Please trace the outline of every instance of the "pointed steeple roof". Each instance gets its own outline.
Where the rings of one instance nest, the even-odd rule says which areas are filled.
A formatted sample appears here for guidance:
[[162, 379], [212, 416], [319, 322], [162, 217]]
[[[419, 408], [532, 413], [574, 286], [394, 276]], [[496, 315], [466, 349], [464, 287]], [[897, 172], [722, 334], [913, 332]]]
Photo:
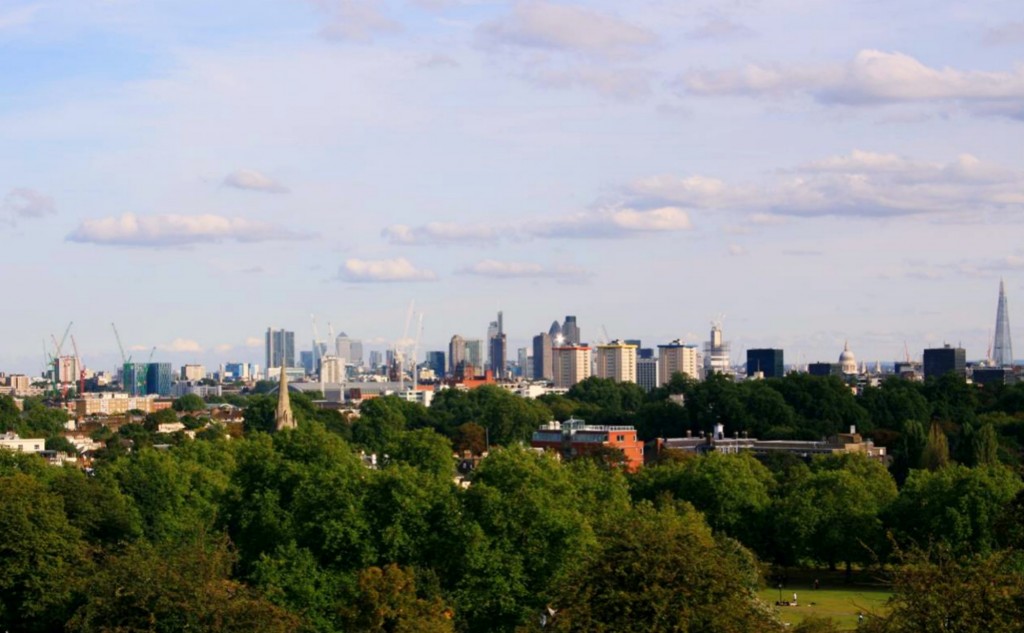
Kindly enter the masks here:
[[286, 367], [282, 363], [279, 384], [279, 398], [275, 416], [275, 427], [277, 431], [288, 429], [295, 429], [297, 426], [290, 405]]

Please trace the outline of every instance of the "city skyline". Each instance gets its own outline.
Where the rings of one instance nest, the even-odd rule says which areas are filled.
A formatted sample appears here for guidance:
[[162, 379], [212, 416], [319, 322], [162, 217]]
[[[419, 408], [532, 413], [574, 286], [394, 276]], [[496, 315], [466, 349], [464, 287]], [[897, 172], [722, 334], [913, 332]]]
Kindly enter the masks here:
[[586, 341], [595, 344], [602, 330], [652, 346], [680, 338], [700, 346], [720, 313], [735, 364], [747, 348], [783, 348], [788, 364], [835, 360], [847, 339], [860, 360], [899, 360], [903, 351], [959, 343], [977, 360], [991, 347], [995, 287], [1003, 276], [1008, 299], [1024, 296], [1024, 250], [1018, 244], [1024, 165], [1018, 142], [1024, 125], [1024, 24], [1011, 1], [969, 7], [953, 2], [858, 3], [800, 0], [723, 3], [512, 2], [321, 0], [271, 0], [242, 10], [189, 0], [168, 4], [84, 0], [71, 6], [15, 1], [0, 4], [0, 226], [0, 267], [5, 273], [0, 370], [38, 374], [49, 337], [72, 321], [85, 365], [105, 370], [121, 363], [109, 324], [116, 321], [129, 351], [175, 363], [261, 362], [267, 326], [296, 331], [296, 353], [308, 345], [310, 312], [379, 350], [401, 337], [410, 300], [425, 316], [421, 350], [446, 350], [452, 334], [486, 341], [486, 325], [498, 309], [505, 315], [508, 359], [557, 318], [576, 314]]

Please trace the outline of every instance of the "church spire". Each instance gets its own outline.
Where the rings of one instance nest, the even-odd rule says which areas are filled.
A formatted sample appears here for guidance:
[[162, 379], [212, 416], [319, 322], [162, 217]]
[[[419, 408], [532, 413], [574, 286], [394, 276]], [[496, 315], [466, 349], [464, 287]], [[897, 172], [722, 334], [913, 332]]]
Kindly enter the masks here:
[[290, 405], [286, 368], [282, 362], [279, 385], [279, 398], [275, 416], [275, 427], [277, 431], [288, 429], [295, 429], [297, 426]]

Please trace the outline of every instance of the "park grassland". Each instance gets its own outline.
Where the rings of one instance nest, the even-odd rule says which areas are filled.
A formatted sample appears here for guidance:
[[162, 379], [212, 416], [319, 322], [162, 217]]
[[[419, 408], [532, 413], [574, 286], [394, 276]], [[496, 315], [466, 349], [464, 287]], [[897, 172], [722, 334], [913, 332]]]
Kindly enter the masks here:
[[[854, 586], [849, 588], [813, 590], [809, 587], [791, 587], [783, 590], [783, 599], [790, 599], [794, 591], [798, 594], [798, 606], [788, 607], [776, 607], [782, 622], [792, 625], [799, 624], [809, 617], [830, 618], [843, 630], [856, 630], [858, 613], [872, 613], [878, 615], [886, 613], [885, 604], [891, 595], [888, 589], [865, 586]], [[766, 588], [759, 592], [759, 597], [773, 606], [779, 598], [779, 590], [775, 588]]]

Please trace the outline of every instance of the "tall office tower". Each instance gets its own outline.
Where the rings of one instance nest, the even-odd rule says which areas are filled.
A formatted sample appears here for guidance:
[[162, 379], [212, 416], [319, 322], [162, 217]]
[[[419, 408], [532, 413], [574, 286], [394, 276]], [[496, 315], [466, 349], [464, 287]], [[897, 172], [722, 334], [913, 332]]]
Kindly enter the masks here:
[[554, 341], [558, 337], [562, 336], [562, 329], [560, 324], [556, 319], [550, 327], [548, 333]]
[[319, 372], [321, 382], [329, 384], [336, 384], [345, 382], [346, 376], [345, 363], [344, 359], [331, 355], [322, 357]]
[[765, 349], [751, 349], [747, 350], [747, 358], [746, 373], [747, 377], [751, 377], [760, 371], [764, 378], [781, 378], [784, 374], [784, 359], [783, 350], [767, 348]]
[[507, 345], [506, 336], [503, 332], [491, 338], [489, 347], [490, 353], [490, 365], [495, 377], [499, 379], [505, 378], [507, 374]]
[[517, 354], [518, 376], [524, 379], [530, 379], [532, 375], [532, 366], [531, 359], [528, 348], [517, 348]]
[[578, 328], [576, 317], [572, 315], [567, 315], [561, 328], [564, 339], [563, 345], [568, 346], [580, 345], [581, 337], [579, 326]]
[[649, 392], [658, 386], [658, 360], [652, 357], [638, 357], [636, 365], [637, 383], [645, 392]]
[[966, 351], [962, 348], [953, 348], [947, 344], [941, 348], [924, 349], [923, 368], [925, 379], [936, 378], [951, 372], [961, 377], [966, 377]]
[[553, 342], [553, 337], [548, 333], [542, 332], [533, 338], [533, 371], [531, 377], [535, 380], [545, 380], [549, 381], [553, 380], [553, 356], [552, 352]]
[[655, 353], [653, 348], [644, 348], [640, 347], [638, 350], [638, 359], [655, 359]]
[[350, 364], [355, 364], [353, 358], [354, 358], [353, 341], [345, 332], [341, 332], [335, 339], [335, 354], [343, 363]]
[[171, 363], [148, 363], [146, 369], [146, 386], [145, 395], [151, 395], [170, 396], [172, 392], [173, 372]]
[[352, 338], [350, 342], [351, 357], [348, 362], [352, 365], [358, 367], [363, 365], [363, 344], [361, 340]]
[[445, 351], [428, 351], [426, 355], [426, 364], [429, 369], [433, 370], [435, 376], [439, 379], [444, 377], [446, 372], [445, 355]]
[[123, 390], [131, 396], [143, 396], [147, 395], [147, 389], [148, 367], [147, 363], [134, 363], [130, 362], [124, 364], [122, 370], [122, 377], [121, 381]]
[[995, 367], [1011, 367], [1014, 363], [1007, 302], [1003, 280], [1001, 279], [1000, 284], [992, 359]]
[[724, 341], [720, 322], [713, 322], [710, 333], [710, 339], [705, 346], [704, 369], [706, 375], [713, 373], [721, 373], [728, 374], [731, 372], [730, 361], [730, 348], [729, 343]]
[[601, 378], [611, 379], [617, 382], [637, 382], [636, 364], [637, 360], [637, 345], [628, 344], [621, 340], [615, 340], [610, 343], [597, 346], [597, 352], [596, 375]]
[[375, 370], [380, 367], [383, 363], [383, 354], [378, 350], [371, 350], [369, 356], [369, 364], [371, 368]]
[[658, 362], [658, 377], [660, 386], [669, 383], [675, 373], [681, 373], [692, 379], [698, 379], [697, 356], [697, 347], [693, 345], [686, 345], [681, 340], [677, 339], [667, 344], [658, 346], [659, 353]]
[[268, 328], [266, 334], [266, 360], [268, 369], [274, 367], [295, 367], [295, 357], [294, 332], [283, 330], [275, 330]]
[[455, 335], [450, 339], [448, 357], [449, 361], [448, 372], [453, 375], [461, 363], [466, 362], [466, 343], [464, 338], [459, 335]]
[[300, 365], [308, 375], [313, 375], [317, 372], [316, 361], [316, 350], [312, 351], [300, 351], [299, 355], [300, 361]]
[[591, 376], [591, 348], [584, 346], [562, 346], [553, 348], [553, 385], [557, 388], [567, 388]]
[[484, 359], [483, 354], [483, 342], [479, 339], [465, 339], [466, 363], [478, 369], [483, 368], [483, 363]]

